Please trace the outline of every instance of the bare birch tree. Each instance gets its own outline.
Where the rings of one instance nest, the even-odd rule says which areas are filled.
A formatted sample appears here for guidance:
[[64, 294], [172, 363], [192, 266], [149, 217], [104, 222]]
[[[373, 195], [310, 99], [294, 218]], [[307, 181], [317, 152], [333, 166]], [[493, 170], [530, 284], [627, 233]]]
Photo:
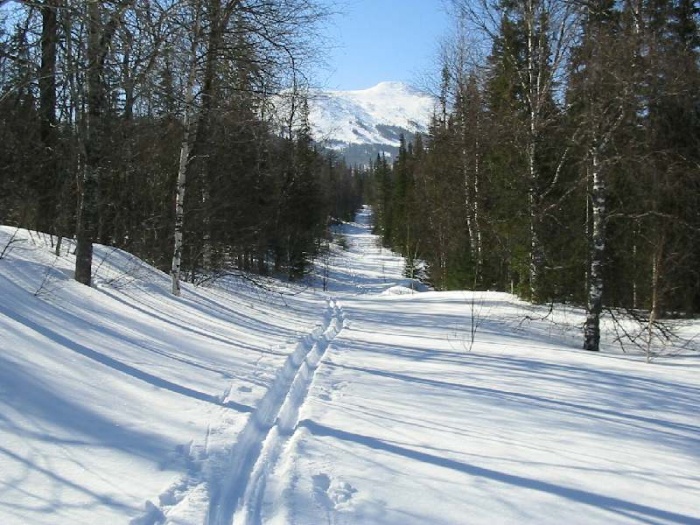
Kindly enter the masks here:
[[193, 2], [192, 7], [194, 22], [191, 37], [191, 45], [189, 53], [189, 66], [185, 88], [185, 96], [182, 123], [183, 130], [178, 167], [176, 190], [173, 257], [171, 267], [172, 293], [178, 297], [181, 292], [180, 283], [183, 243], [184, 215], [184, 203], [187, 178], [187, 169], [190, 159], [190, 154], [193, 129], [193, 118], [195, 110], [195, 93], [198, 63], [198, 48], [201, 36], [201, 8], [198, 2]]

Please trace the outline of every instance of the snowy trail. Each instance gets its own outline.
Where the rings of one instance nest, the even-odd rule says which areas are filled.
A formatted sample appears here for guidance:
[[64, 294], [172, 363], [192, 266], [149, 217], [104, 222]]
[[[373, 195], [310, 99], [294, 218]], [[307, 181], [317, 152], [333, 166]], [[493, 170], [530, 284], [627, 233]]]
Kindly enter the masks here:
[[[343, 298], [345, 325], [318, 373], [294, 435], [288, 439], [274, 469], [266, 473], [250, 514], [235, 525], [400, 525], [458, 525], [464, 523], [620, 523], [700, 523], [692, 502], [700, 482], [692, 465], [697, 464], [697, 409], [689, 399], [700, 399], [691, 368], [671, 373], [650, 369], [627, 357], [581, 354], [569, 326], [533, 321], [522, 327], [527, 307], [508, 294], [456, 292], [411, 293], [412, 284], [403, 275], [403, 261], [380, 246], [371, 231], [371, 215], [364, 209], [353, 223], [342, 226], [347, 248], [338, 257], [330, 276], [331, 288]], [[472, 349], [469, 345], [470, 316], [476, 316], [477, 334]]]
[[[354, 222], [339, 225], [328, 257], [319, 264], [311, 287], [280, 297], [274, 281], [266, 292], [234, 277], [206, 288], [184, 284], [181, 299], [169, 295], [170, 278], [126, 253], [96, 245], [102, 263], [93, 289], [73, 283], [71, 252], [57, 258], [51, 248], [25, 233], [0, 262], [0, 515], [1, 525], [127, 523], [131, 525], [443, 525], [507, 523], [570, 525], [700, 524], [700, 426], [700, 349], [670, 348], [649, 366], [641, 354], [621, 354], [607, 330], [604, 351], [594, 355], [578, 350], [583, 309], [564, 306], [548, 311], [503, 293], [462, 291], [414, 293], [419, 287], [404, 276], [404, 259], [384, 248], [372, 232], [370, 208], [362, 209]], [[690, 340], [700, 334], [698, 320], [682, 322]], [[0, 247], [15, 231], [0, 226]], [[321, 283], [334, 300], [318, 292]]]
[[332, 341], [343, 328], [342, 312], [334, 300], [329, 300], [324, 324], [300, 340], [294, 351], [288, 358], [266, 394], [240, 434], [236, 445], [232, 450], [224, 479], [212, 488], [211, 502], [207, 520], [208, 525], [252, 524], [260, 522], [260, 507], [265, 488], [266, 478], [277, 462], [286, 442], [293, 433], [298, 423], [300, 409], [305, 402], [317, 368]]

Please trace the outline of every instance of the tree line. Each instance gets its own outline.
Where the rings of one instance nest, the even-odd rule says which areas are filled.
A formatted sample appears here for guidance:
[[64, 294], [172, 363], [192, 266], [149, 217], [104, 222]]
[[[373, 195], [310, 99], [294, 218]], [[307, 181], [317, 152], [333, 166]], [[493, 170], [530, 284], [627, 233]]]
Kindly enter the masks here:
[[303, 275], [327, 230], [329, 217], [348, 217], [361, 203], [360, 179], [339, 159], [317, 151], [310, 138], [306, 73], [319, 48], [313, 31], [328, 13], [310, 0], [116, 0], [108, 3], [91, 0], [31, 0], [0, 3], [0, 223], [30, 228], [57, 236], [76, 239], [76, 280], [89, 285], [92, 279], [92, 244], [100, 243], [125, 249], [173, 275], [173, 292], [178, 294], [180, 277], [195, 281], [202, 276], [232, 268], [297, 277]]
[[377, 210], [377, 224], [386, 244], [407, 256], [409, 273], [414, 271], [414, 260], [425, 260], [430, 282], [439, 289], [462, 288], [509, 291], [537, 303], [555, 301], [586, 305], [588, 313], [584, 331], [584, 349], [599, 350], [600, 316], [605, 306], [646, 312], [650, 323], [663, 316], [697, 314], [700, 310], [700, 7], [693, 0], [451, 0], [457, 30], [443, 48], [439, 100], [428, 135], [402, 146], [393, 167], [379, 157], [373, 167], [373, 201]]

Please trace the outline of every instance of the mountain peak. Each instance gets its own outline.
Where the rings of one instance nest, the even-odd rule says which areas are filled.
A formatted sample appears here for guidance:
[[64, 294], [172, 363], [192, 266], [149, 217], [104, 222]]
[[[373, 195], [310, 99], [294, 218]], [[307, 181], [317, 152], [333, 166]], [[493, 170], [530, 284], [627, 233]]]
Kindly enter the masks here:
[[399, 81], [382, 81], [374, 86], [367, 89], [366, 91], [381, 91], [383, 92], [388, 91], [392, 92], [401, 91], [410, 91], [411, 89], [409, 85], [403, 82]]
[[318, 92], [310, 101], [310, 120], [314, 137], [319, 143], [336, 150], [342, 151], [351, 146], [372, 146], [369, 156], [376, 156], [376, 152], [394, 154], [399, 145], [399, 138], [402, 133], [409, 139], [417, 133], [425, 133], [435, 106], [435, 98], [402, 82], [394, 81], [385, 81], [364, 90]]

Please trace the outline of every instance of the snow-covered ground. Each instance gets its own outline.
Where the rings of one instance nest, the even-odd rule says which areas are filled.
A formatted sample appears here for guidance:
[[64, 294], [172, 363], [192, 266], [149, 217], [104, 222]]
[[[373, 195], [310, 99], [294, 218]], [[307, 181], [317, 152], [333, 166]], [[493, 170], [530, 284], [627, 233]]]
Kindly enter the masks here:
[[[184, 286], [182, 298], [170, 297], [168, 277], [121, 251], [96, 246], [96, 285], [91, 290], [71, 281], [73, 257], [65, 252], [55, 258], [45, 237], [0, 227], [0, 305], [0, 524], [289, 524], [700, 523], [700, 357], [692, 349], [646, 364], [643, 355], [623, 354], [608, 341], [604, 353], [592, 354], [579, 351], [581, 311], [561, 309], [555, 316], [500, 293], [412, 292], [400, 258], [380, 248], [369, 229], [369, 210], [362, 211], [355, 223], [342, 226], [345, 248], [335, 247], [331, 257], [320, 260], [314, 287], [291, 290], [270, 282], [266, 290], [234, 278], [206, 287]], [[685, 336], [698, 334], [699, 323], [686, 325]]]

